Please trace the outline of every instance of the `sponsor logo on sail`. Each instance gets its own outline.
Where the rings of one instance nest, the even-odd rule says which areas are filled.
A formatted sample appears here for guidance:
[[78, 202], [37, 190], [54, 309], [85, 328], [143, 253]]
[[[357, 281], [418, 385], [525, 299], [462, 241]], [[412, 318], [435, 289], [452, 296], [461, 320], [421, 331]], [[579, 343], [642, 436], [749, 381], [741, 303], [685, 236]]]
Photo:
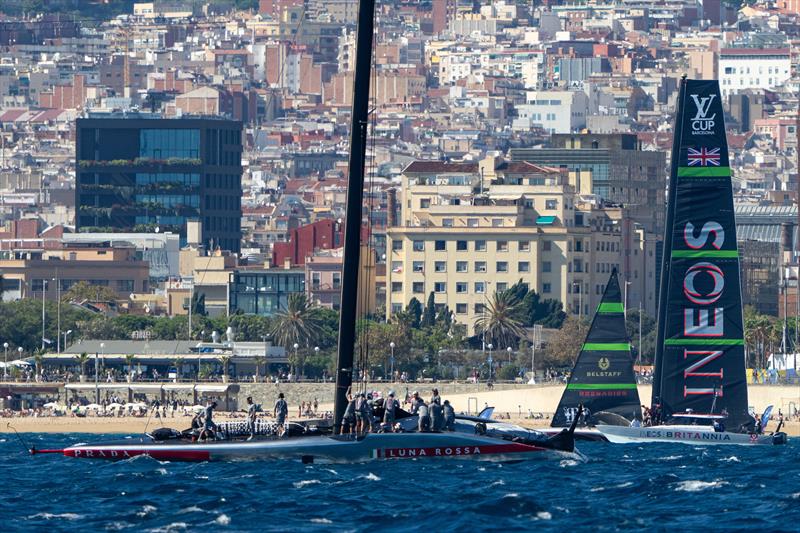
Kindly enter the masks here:
[[709, 96], [701, 96], [697, 94], [692, 94], [691, 97], [696, 107], [696, 115], [691, 119], [692, 135], [710, 135], [714, 133], [716, 112], [709, 115], [711, 106], [717, 95], [713, 94]]

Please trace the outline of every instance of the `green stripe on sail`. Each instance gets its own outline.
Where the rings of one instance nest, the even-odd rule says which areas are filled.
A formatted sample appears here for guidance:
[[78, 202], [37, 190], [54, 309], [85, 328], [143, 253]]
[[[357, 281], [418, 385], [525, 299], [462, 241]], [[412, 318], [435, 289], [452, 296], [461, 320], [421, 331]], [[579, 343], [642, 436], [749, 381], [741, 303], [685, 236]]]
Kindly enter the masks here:
[[613, 390], [632, 389], [636, 389], [637, 385], [634, 383], [612, 383], [608, 384], [567, 384], [567, 390]]
[[583, 350], [590, 351], [630, 351], [630, 343], [585, 343], [582, 348]]
[[597, 313], [623, 313], [624, 311], [622, 303], [618, 302], [603, 302], [598, 306]]
[[729, 167], [678, 167], [678, 177], [731, 177], [731, 171]]
[[666, 346], [736, 346], [744, 345], [743, 339], [721, 339], [705, 338], [699, 339], [666, 339], [663, 344]]
[[671, 256], [673, 258], [738, 258], [738, 250], [673, 250]]

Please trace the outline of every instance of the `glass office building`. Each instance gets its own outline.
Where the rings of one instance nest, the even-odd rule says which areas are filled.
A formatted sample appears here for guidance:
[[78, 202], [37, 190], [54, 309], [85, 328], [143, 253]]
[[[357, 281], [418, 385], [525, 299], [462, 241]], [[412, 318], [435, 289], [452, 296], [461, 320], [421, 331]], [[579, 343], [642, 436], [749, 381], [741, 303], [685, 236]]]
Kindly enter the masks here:
[[300, 269], [294, 270], [288, 269], [271, 269], [260, 271], [236, 271], [231, 274], [230, 287], [230, 313], [255, 314], [265, 316], [270, 316], [281, 310], [286, 310], [289, 294], [305, 292], [305, 271]]
[[163, 118], [153, 115], [129, 114], [93, 114], [77, 121], [76, 164], [76, 224], [78, 231], [103, 232], [140, 232], [171, 231], [179, 234], [185, 244], [186, 221], [199, 220], [202, 224], [202, 241], [208, 249], [219, 248], [236, 252], [240, 250], [241, 218], [241, 176], [242, 122], [215, 118]]

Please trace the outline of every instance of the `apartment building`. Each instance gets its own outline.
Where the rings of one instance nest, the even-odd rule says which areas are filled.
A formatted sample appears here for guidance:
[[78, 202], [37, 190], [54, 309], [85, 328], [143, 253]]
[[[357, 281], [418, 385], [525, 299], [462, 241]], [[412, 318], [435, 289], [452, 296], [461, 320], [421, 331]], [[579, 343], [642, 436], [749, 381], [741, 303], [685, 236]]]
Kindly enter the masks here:
[[629, 300], [629, 305], [651, 307], [655, 310], [654, 237], [649, 235], [620, 208], [606, 209], [597, 198], [591, 206], [576, 191], [575, 177], [566, 170], [523, 162], [509, 162], [493, 155], [478, 162], [458, 163], [415, 161], [407, 166], [402, 179], [400, 221], [387, 229], [387, 316], [404, 308], [412, 298], [424, 301], [432, 291], [437, 307], [447, 305], [457, 321], [466, 324], [471, 333], [492, 293], [504, 290], [520, 280], [543, 297], [560, 300], [571, 314], [590, 316], [599, 301], [611, 269], [627, 270], [635, 270], [636, 279], [642, 281], [636, 293], [637, 301]]
[[720, 77], [720, 87], [723, 99], [744, 89], [773, 89], [791, 78], [791, 57], [789, 49], [752, 48], [730, 48], [721, 50], [719, 54], [718, 70]]

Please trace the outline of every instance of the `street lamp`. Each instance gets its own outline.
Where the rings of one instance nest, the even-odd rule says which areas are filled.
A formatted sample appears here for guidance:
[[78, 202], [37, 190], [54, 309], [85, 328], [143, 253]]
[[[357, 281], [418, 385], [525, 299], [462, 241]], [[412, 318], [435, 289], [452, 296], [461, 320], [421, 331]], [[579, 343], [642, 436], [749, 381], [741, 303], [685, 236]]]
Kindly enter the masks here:
[[73, 332], [71, 329], [69, 330], [68, 330], [62, 334], [64, 339], [63, 343], [63, 347], [66, 351], [67, 345], [67, 336]]
[[509, 345], [506, 350], [508, 354], [509, 362], [510, 364], [511, 362], [511, 355], [513, 350]]
[[[95, 365], [95, 386], [96, 398], [95, 403], [100, 404], [99, 383], [99, 354], [96, 350]], [[100, 343], [100, 349], [103, 350], [105, 345], [104, 343]]]
[[396, 345], [393, 340], [389, 345], [390, 347], [391, 352], [390, 359], [390, 373], [392, 381], [393, 383], [394, 381], [394, 365], [395, 361], [394, 354], [394, 349]]
[[3, 343], [4, 351], [4, 380], [7, 380], [7, 376], [8, 356], [8, 349], [9, 345], [8, 341]]
[[298, 372], [296, 363], [298, 359], [297, 358], [297, 354], [299, 346], [298, 342], [293, 344], [293, 345], [295, 357], [294, 356], [295, 364], [294, 374], [295, 382], [297, 379], [297, 374]]

